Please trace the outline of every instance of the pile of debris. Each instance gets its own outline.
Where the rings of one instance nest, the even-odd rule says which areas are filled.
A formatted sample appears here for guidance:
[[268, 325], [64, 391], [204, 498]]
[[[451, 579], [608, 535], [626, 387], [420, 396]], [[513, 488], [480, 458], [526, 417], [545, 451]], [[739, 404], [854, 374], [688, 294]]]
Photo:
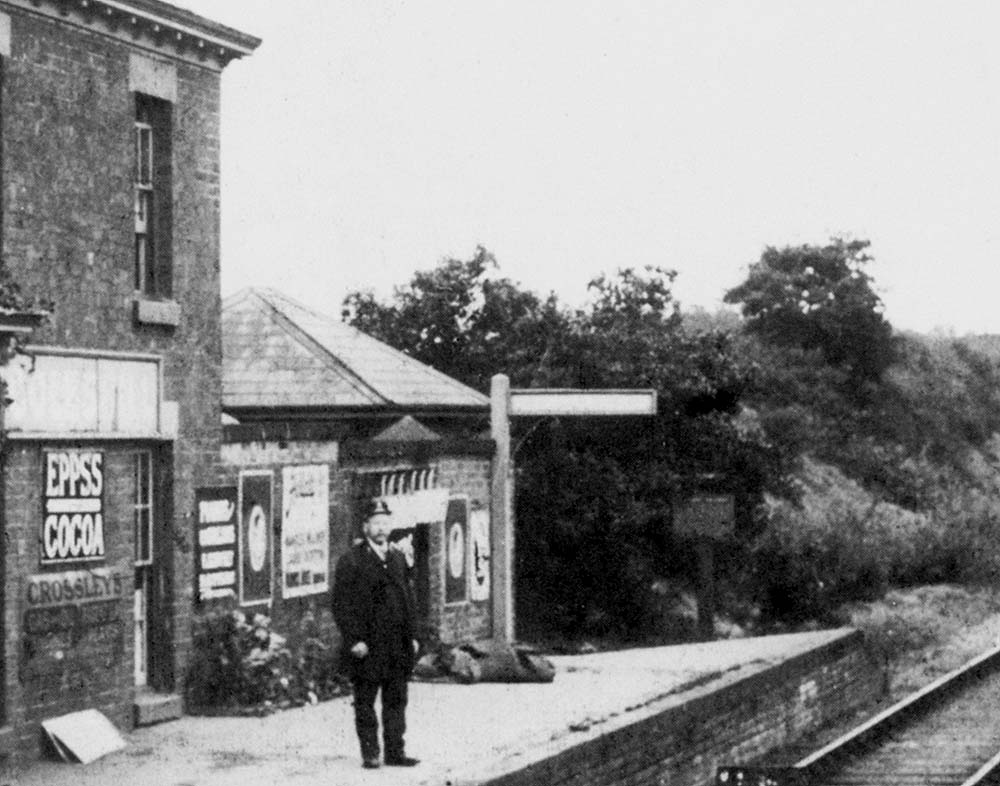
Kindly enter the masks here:
[[457, 682], [467, 684], [482, 682], [503, 682], [512, 683], [535, 682], [552, 682], [555, 675], [555, 668], [552, 662], [528, 646], [489, 642], [476, 642], [453, 645], [442, 645], [421, 657], [414, 670], [414, 677], [419, 680], [430, 681]]

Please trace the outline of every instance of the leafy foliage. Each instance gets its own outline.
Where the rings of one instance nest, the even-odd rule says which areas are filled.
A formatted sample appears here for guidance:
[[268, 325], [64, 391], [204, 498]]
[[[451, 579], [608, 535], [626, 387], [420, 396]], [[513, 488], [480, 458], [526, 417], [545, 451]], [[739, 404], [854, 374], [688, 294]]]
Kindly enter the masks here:
[[834, 239], [828, 246], [769, 247], [751, 267], [746, 281], [726, 293], [725, 302], [741, 305], [748, 332], [758, 335], [766, 343], [784, 347], [796, 347], [806, 351], [817, 350], [828, 365], [846, 370], [848, 382], [857, 399], [864, 394], [866, 383], [878, 381], [896, 357], [891, 325], [883, 318], [881, 302], [864, 267], [872, 258], [866, 254], [869, 241]]
[[995, 479], [1000, 451], [1000, 339], [972, 341], [893, 334], [867, 271], [868, 242], [834, 239], [827, 245], [768, 248], [726, 299], [743, 313], [682, 313], [671, 292], [676, 273], [662, 268], [625, 269], [590, 281], [590, 301], [582, 308], [567, 310], [551, 295], [544, 300], [496, 274], [496, 260], [480, 247], [471, 261], [445, 260], [437, 269], [418, 274], [385, 305], [362, 293], [347, 298], [345, 313], [357, 326], [483, 391], [493, 373], [506, 372], [514, 385], [595, 388], [649, 387], [658, 391], [659, 413], [652, 419], [550, 418], [516, 426], [518, 619], [523, 632], [639, 640], [664, 631], [683, 634], [666, 601], [676, 589], [694, 585], [692, 544], [671, 534], [672, 503], [695, 487], [717, 483], [737, 496], [737, 536], [717, 545], [717, 563], [729, 610], [752, 625], [794, 625], [817, 619], [835, 621], [838, 604], [878, 596], [887, 586], [944, 581], [994, 581], [1000, 572], [994, 545], [1000, 534], [1000, 486]]
[[352, 324], [448, 374], [485, 391], [493, 373], [507, 373], [515, 387], [552, 386], [579, 388], [654, 388], [661, 408], [653, 419], [545, 419], [522, 424], [515, 430], [517, 476], [517, 566], [518, 618], [523, 624], [571, 634], [634, 636], [655, 627], [658, 598], [652, 590], [672, 549], [670, 529], [672, 499], [699, 478], [725, 476], [736, 487], [740, 530], [751, 533], [758, 525], [762, 490], [782, 485], [787, 461], [742, 414], [739, 404], [751, 371], [734, 352], [729, 334], [720, 330], [687, 331], [671, 289], [676, 273], [662, 268], [627, 269], [591, 280], [589, 304], [575, 311], [561, 307], [553, 295], [543, 300], [503, 278], [492, 278], [497, 263], [482, 247], [470, 261], [446, 260], [434, 270], [416, 274], [407, 287], [397, 288], [391, 303], [377, 303], [370, 294], [354, 293], [345, 300], [345, 316]]
[[273, 631], [269, 617], [259, 614], [248, 620], [241, 610], [207, 614], [197, 620], [193, 643], [193, 655], [185, 686], [187, 704], [192, 710], [207, 713], [224, 711], [260, 713], [330, 698], [344, 692], [344, 682], [338, 673], [336, 655], [328, 644], [318, 638], [311, 637], [304, 640], [295, 654], [287, 647], [285, 638]]
[[796, 624], [812, 619], [833, 621], [839, 604], [878, 597], [887, 587], [946, 581], [996, 581], [998, 571], [993, 545], [1000, 534], [1000, 506], [996, 502], [994, 435], [1000, 432], [1000, 366], [987, 353], [991, 343], [893, 334], [862, 265], [869, 261], [866, 242], [834, 241], [826, 247], [768, 248], [743, 284], [727, 293], [728, 302], [741, 303], [747, 331], [736, 341], [757, 371], [743, 401], [753, 407], [769, 440], [805, 457], [799, 499], [771, 497], [766, 532], [750, 550], [746, 591], [757, 594], [765, 620]]
[[926, 511], [916, 512], [880, 500], [833, 467], [807, 460], [800, 478], [804, 488], [799, 506], [773, 497], [768, 504], [769, 525], [765, 534], [753, 545], [750, 588], [758, 594], [765, 620], [793, 625], [814, 619], [835, 624], [838, 607], [845, 603], [879, 598], [888, 588], [948, 582], [996, 581], [999, 566], [994, 544], [1000, 535], [1000, 508], [984, 492], [943, 482], [930, 491], [933, 501]]
[[406, 286], [396, 287], [390, 303], [380, 303], [371, 292], [353, 292], [344, 299], [343, 319], [364, 332], [410, 354], [414, 358], [479, 390], [488, 390], [490, 377], [498, 371], [498, 358], [503, 358], [510, 370], [514, 385], [549, 384], [547, 373], [553, 355], [559, 354], [568, 328], [567, 320], [552, 295], [545, 299], [524, 291], [508, 279], [494, 276], [497, 266], [493, 255], [480, 246], [470, 260], [446, 259], [434, 270], [416, 272]]

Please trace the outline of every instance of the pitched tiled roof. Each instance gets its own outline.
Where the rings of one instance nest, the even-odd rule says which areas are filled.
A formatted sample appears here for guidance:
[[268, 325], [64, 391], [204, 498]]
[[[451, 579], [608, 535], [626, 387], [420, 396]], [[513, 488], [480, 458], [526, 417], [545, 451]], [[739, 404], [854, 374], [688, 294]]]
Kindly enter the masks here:
[[308, 407], [313, 408], [386, 409], [488, 409], [488, 397], [334, 318], [312, 310], [272, 289], [245, 289], [225, 299], [222, 314], [223, 340], [223, 409]]

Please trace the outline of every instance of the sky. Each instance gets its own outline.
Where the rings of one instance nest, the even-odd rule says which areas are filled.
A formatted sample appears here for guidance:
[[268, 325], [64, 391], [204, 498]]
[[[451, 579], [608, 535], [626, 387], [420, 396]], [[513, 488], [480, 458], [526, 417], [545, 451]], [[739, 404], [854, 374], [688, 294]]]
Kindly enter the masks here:
[[1000, 214], [1000, 5], [994, 1], [723, 0], [411, 0], [173, 0], [185, 8], [264, 39], [256, 53], [227, 67], [222, 76], [222, 248], [223, 294], [248, 286], [273, 287], [321, 311], [337, 315], [346, 292], [371, 289], [381, 297], [446, 257], [469, 259], [480, 244], [496, 255], [502, 274], [543, 295], [554, 290], [567, 305], [583, 304], [590, 279], [621, 268], [655, 265], [678, 271], [673, 291], [683, 308], [717, 309], [726, 290], [739, 284], [765, 247], [825, 243], [833, 236], [868, 239], [874, 259], [868, 268], [894, 328], [924, 332], [1000, 333], [998, 234]]

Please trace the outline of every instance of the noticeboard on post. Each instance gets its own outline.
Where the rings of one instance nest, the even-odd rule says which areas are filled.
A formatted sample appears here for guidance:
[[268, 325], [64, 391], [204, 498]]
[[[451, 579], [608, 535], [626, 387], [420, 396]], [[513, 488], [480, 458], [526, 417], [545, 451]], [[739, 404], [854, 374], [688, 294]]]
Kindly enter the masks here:
[[675, 535], [690, 537], [705, 537], [715, 539], [720, 539], [733, 533], [735, 528], [735, 500], [733, 494], [718, 493], [693, 495], [674, 506], [673, 531]]

